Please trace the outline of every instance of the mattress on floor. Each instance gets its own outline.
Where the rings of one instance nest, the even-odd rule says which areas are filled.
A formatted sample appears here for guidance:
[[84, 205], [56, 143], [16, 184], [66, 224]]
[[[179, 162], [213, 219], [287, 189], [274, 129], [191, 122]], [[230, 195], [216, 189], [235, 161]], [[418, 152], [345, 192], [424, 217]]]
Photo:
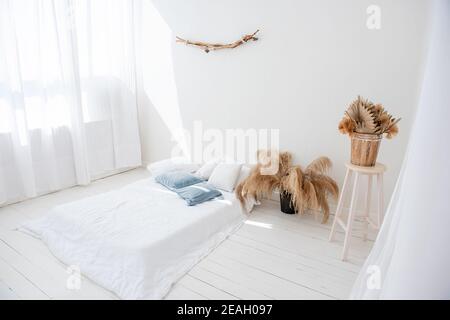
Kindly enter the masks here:
[[136, 182], [116, 190], [55, 207], [49, 214], [40, 219], [25, 223], [21, 229], [42, 239], [56, 257], [66, 264], [79, 267], [82, 274], [125, 299], [160, 299], [167, 294], [171, 286], [175, 282], [222, 241], [240, 226], [245, 217], [234, 194], [225, 192], [223, 199], [215, 199], [196, 206], [188, 206], [179, 196], [160, 185], [151, 178]]

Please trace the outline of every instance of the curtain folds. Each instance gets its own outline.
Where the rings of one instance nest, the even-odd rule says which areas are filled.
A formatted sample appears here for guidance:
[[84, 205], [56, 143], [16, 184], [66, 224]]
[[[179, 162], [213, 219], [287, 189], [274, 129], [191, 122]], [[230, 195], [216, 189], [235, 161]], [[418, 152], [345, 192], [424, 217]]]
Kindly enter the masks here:
[[125, 168], [139, 166], [141, 161], [137, 114], [135, 48], [134, 1], [120, 0], [111, 1], [105, 0], [0, 0], [0, 205], [13, 202], [78, 184], [88, 184], [91, 180]]
[[448, 246], [450, 239], [450, 171], [448, 167], [450, 155], [447, 139], [450, 116], [450, 92], [448, 88], [450, 81], [450, 1], [440, 0], [435, 2], [432, 36], [419, 105], [409, 144], [408, 150], [396, 188], [387, 212], [385, 220], [372, 250], [356, 281], [351, 295], [352, 299], [450, 299], [450, 253]]

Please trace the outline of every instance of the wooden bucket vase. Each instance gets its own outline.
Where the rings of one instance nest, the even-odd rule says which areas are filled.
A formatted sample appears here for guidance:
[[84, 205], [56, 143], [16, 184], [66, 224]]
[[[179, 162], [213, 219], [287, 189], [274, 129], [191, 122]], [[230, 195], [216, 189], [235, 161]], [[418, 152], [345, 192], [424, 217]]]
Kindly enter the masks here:
[[376, 163], [378, 153], [380, 144], [382, 139], [382, 135], [372, 134], [366, 134], [354, 133], [351, 139], [351, 163], [355, 165], [362, 166], [370, 167], [375, 165]]

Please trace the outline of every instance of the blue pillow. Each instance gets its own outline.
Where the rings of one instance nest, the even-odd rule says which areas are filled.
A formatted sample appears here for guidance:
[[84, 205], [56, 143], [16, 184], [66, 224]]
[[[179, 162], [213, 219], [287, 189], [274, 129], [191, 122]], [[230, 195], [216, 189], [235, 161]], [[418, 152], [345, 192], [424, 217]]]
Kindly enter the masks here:
[[174, 172], [169, 172], [161, 174], [155, 177], [155, 181], [159, 183], [172, 190], [174, 190], [188, 186], [198, 183], [203, 182], [201, 179], [191, 174], [181, 171], [172, 171]]
[[192, 206], [205, 202], [222, 195], [222, 193], [213, 186], [209, 184], [205, 183], [198, 184], [189, 186], [176, 190], [175, 190], [181, 198], [187, 201], [187, 205]]

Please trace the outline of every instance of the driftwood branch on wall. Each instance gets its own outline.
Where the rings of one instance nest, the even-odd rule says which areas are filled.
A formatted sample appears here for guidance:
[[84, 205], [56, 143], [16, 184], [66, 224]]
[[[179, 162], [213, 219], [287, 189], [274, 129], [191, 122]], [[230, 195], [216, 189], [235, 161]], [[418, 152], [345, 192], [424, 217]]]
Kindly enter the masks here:
[[211, 43], [195, 41], [186, 40], [177, 36], [176, 38], [177, 38], [176, 42], [179, 43], [183, 43], [186, 45], [191, 45], [200, 48], [206, 52], [207, 53], [212, 50], [228, 49], [232, 49], [237, 47], [251, 40], [255, 41], [259, 39], [258, 38], [254, 36], [260, 31], [258, 30], [257, 29], [254, 33], [245, 35], [240, 39], [232, 43], [225, 44], [215, 43]]

